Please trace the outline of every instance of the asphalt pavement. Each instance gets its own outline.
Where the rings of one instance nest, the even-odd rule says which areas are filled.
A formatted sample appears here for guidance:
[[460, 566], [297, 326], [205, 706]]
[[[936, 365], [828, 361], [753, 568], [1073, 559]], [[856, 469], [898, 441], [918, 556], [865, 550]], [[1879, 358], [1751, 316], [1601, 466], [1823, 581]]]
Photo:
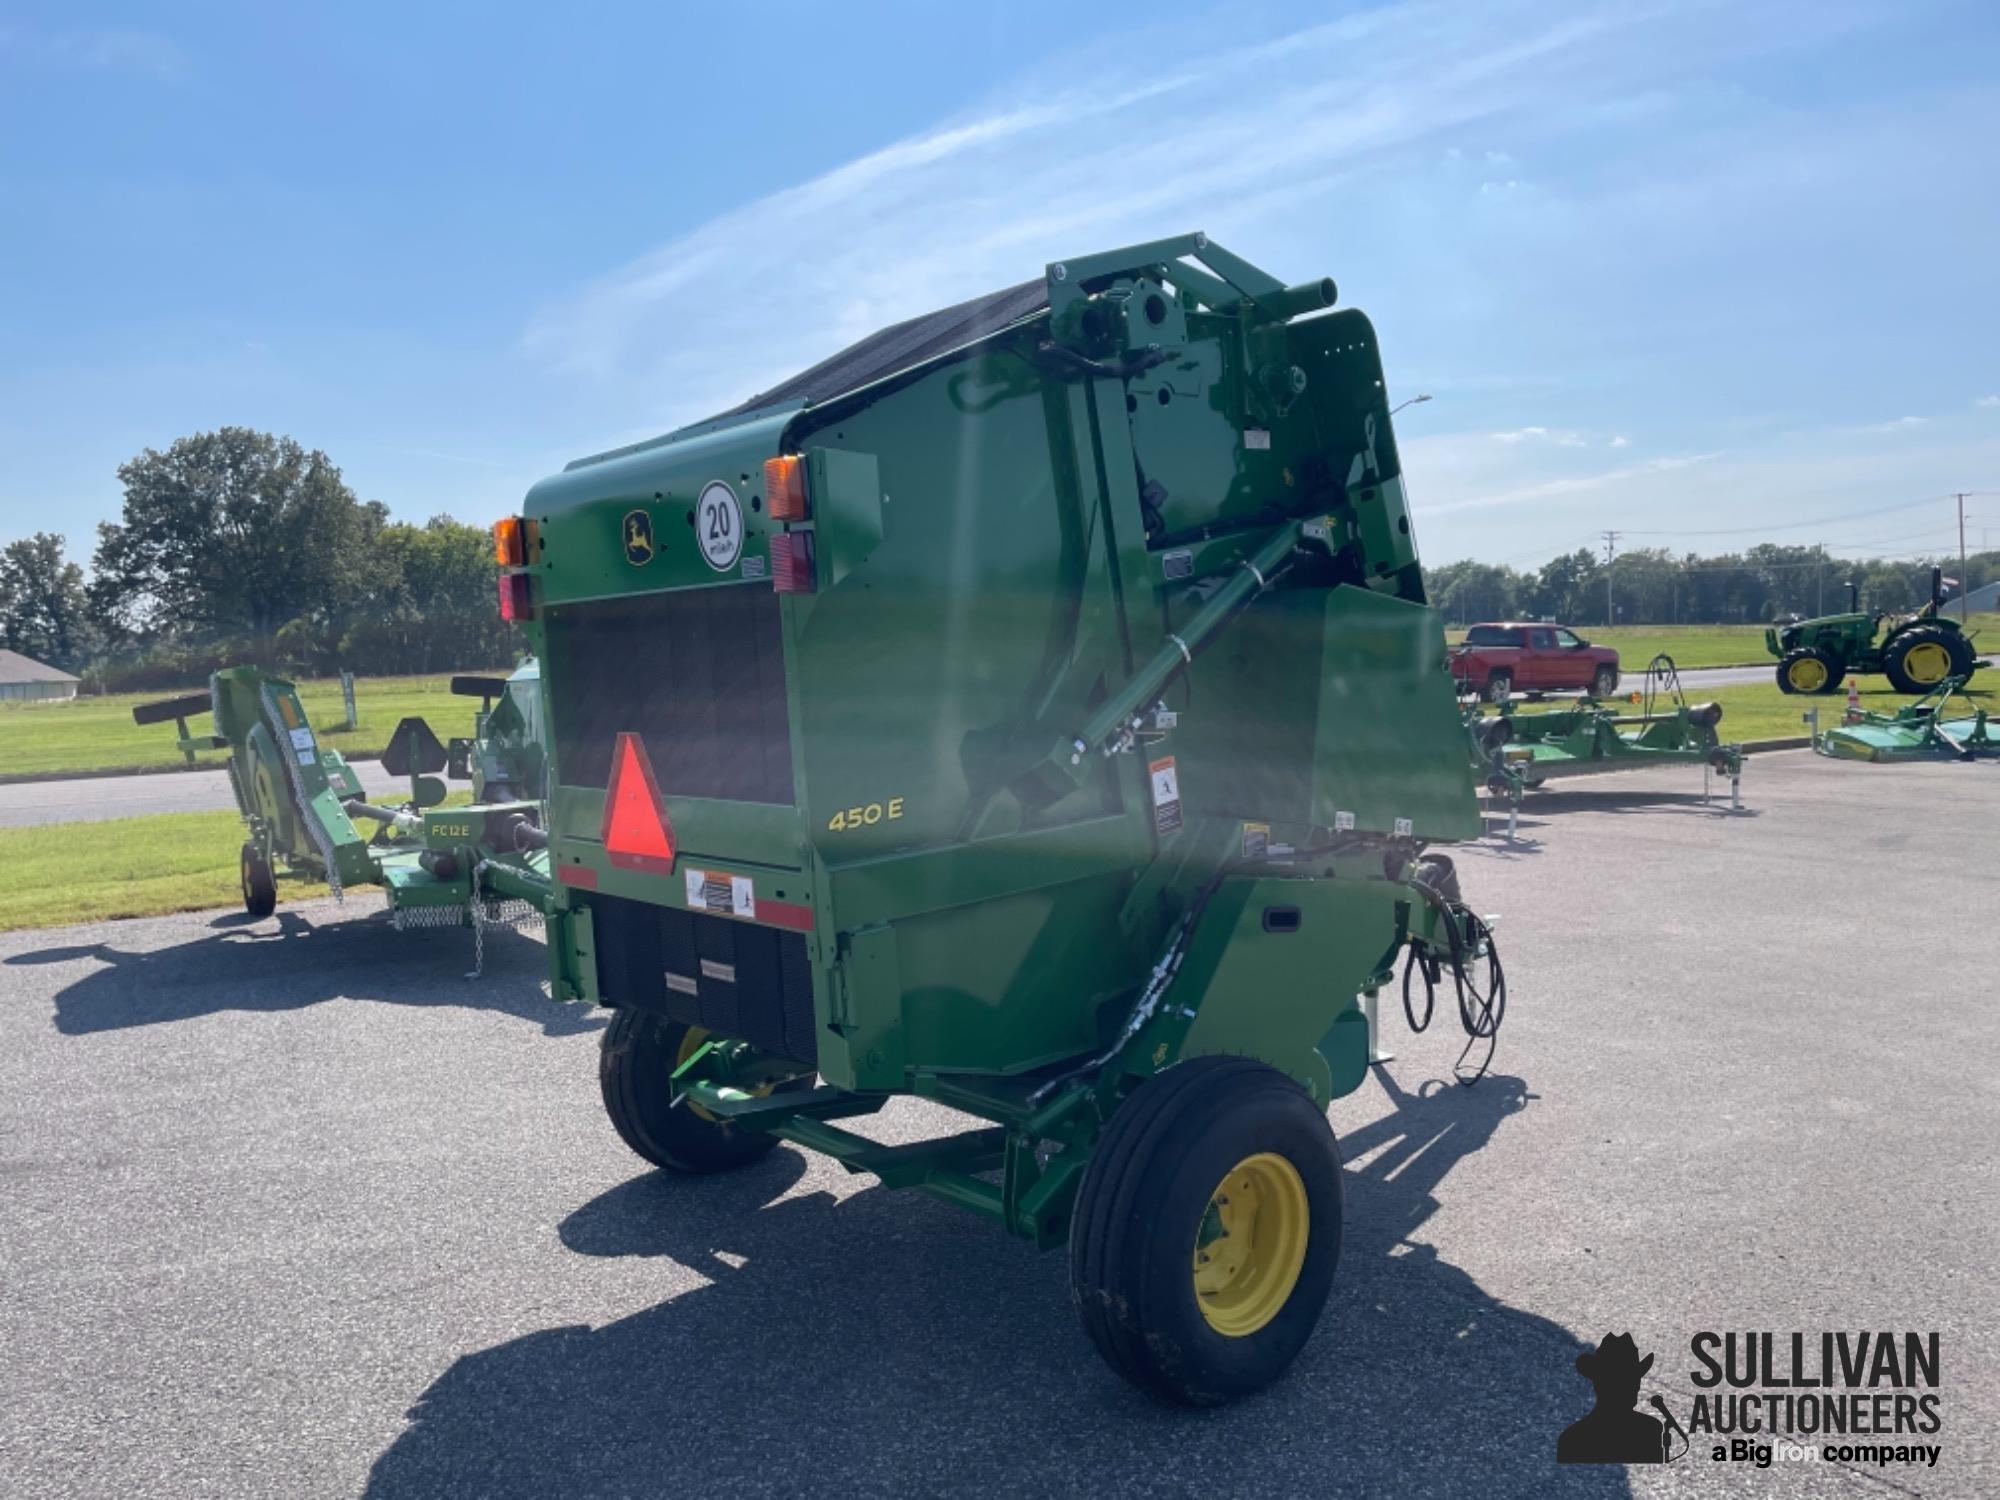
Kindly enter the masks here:
[[[159, 813], [228, 809], [236, 806], [225, 769], [204, 769], [121, 776], [0, 784], [0, 827], [91, 821]], [[408, 789], [407, 779], [391, 776], [373, 759], [349, 762], [369, 796]]]
[[[1331, 1112], [1347, 1154], [1345, 1251], [1328, 1314], [1290, 1376], [1257, 1398], [1205, 1414], [1159, 1408], [1109, 1373], [1074, 1322], [1062, 1253], [1037, 1253], [951, 1206], [883, 1190], [788, 1145], [738, 1175], [691, 1181], [647, 1170], [603, 1120], [593, 1073], [600, 1016], [543, 999], [537, 941], [497, 936], [477, 983], [465, 932], [391, 932], [374, 901], [305, 905], [258, 924], [216, 913], [0, 936], [0, 1494], [10, 1497], [771, 1495], [1002, 1494], [1500, 1496], [1993, 1494], [2000, 1491], [2000, 1326], [1996, 1326], [2000, 1016], [1991, 1002], [2000, 873], [1981, 840], [2000, 827], [2000, 765], [1857, 766], [1783, 753], [1754, 763], [1742, 815], [1700, 805], [1696, 773], [1651, 769], [1529, 799], [1520, 842], [1455, 850], [1469, 897], [1500, 920], [1512, 993], [1491, 1076], [1470, 1089], [1449, 1081], [1463, 1039], [1449, 1015], [1415, 1038], [1385, 996], [1384, 1038], [1398, 1056]], [[1713, 1464], [1707, 1446], [1671, 1467], [1556, 1467], [1555, 1438], [1591, 1406], [1575, 1356], [1614, 1330], [1657, 1358], [1645, 1385], [1688, 1419], [1694, 1332], [1937, 1330], [1942, 1352], [1937, 1468]], [[964, 1122], [908, 1100], [864, 1124], [885, 1139], [917, 1139]]]

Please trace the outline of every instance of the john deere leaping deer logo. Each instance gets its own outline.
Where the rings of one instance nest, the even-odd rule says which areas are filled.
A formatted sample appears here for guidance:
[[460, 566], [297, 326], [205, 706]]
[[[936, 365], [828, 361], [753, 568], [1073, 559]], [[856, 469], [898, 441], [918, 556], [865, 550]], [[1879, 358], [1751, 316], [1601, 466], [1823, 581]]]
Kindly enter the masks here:
[[650, 562], [655, 554], [655, 546], [652, 524], [649, 513], [643, 510], [633, 510], [625, 515], [623, 522], [623, 549], [627, 562], [635, 566], [642, 566]]

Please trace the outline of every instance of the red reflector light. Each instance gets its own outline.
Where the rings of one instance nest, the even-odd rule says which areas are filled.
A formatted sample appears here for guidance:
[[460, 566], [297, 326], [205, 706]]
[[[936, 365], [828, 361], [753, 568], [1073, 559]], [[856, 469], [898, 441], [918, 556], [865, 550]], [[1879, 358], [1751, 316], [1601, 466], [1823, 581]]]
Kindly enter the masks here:
[[776, 593], [812, 594], [815, 586], [811, 533], [794, 532], [774, 535], [770, 541], [773, 583]]
[[617, 867], [671, 875], [676, 849], [672, 827], [642, 741], [632, 732], [618, 734], [612, 760], [612, 771], [605, 799], [601, 835], [610, 862]]
[[520, 518], [509, 516], [496, 521], [492, 527], [495, 560], [502, 567], [516, 567], [525, 565], [527, 560], [523, 522]]
[[498, 584], [500, 615], [503, 620], [511, 622], [522, 622], [533, 618], [534, 611], [531, 575], [523, 573], [510, 573], [499, 576]]
[[781, 455], [766, 460], [764, 466], [766, 513], [776, 521], [802, 521], [808, 519], [809, 512], [806, 494], [803, 460], [795, 455]]

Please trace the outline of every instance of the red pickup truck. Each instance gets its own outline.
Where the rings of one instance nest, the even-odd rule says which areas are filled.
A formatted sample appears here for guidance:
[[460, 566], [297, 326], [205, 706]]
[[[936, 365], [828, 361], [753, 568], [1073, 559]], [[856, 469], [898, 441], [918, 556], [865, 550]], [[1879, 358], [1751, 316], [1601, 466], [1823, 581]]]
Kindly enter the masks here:
[[1476, 694], [1492, 702], [1503, 702], [1513, 693], [1533, 695], [1555, 691], [1585, 691], [1601, 699], [1615, 693], [1619, 680], [1619, 657], [1614, 649], [1593, 646], [1567, 628], [1545, 623], [1487, 623], [1470, 626], [1463, 643], [1448, 648], [1448, 665], [1463, 694]]

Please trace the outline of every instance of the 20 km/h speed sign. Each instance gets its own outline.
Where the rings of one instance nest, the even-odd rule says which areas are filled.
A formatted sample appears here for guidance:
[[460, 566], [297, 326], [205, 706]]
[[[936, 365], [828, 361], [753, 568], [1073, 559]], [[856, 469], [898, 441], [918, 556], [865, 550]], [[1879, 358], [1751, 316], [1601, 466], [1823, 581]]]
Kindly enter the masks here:
[[736, 565], [741, 555], [743, 542], [743, 522], [738, 502], [732, 489], [727, 483], [717, 480], [705, 486], [698, 499], [695, 516], [697, 536], [702, 555], [710, 567], [718, 571], [726, 571]]

